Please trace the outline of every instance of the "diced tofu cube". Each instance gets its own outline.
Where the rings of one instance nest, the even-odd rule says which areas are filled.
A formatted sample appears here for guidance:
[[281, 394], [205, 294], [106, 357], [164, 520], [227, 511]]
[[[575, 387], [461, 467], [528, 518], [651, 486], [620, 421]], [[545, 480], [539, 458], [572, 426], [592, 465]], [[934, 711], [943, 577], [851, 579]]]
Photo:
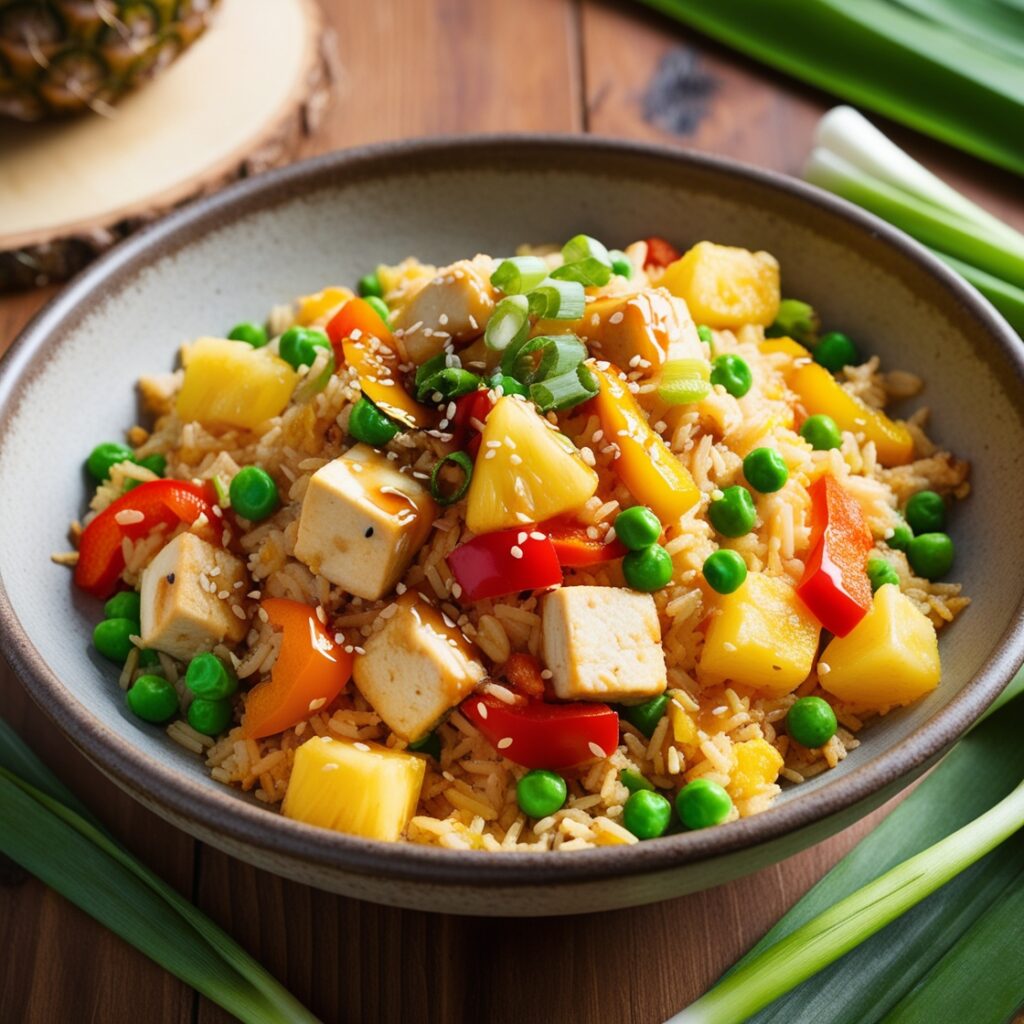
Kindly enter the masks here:
[[790, 692], [806, 679], [811, 670], [819, 641], [820, 625], [798, 598], [794, 586], [786, 579], [752, 571], [741, 587], [731, 594], [721, 596], [708, 627], [699, 663], [700, 679], [706, 683], [715, 683], [727, 680], [750, 687], [770, 696], [781, 696]]
[[774, 321], [780, 302], [779, 264], [768, 252], [752, 252], [746, 249], [721, 245], [704, 241], [694, 246], [682, 257], [666, 268], [661, 284], [673, 294], [685, 300], [694, 319], [715, 329], [736, 328], [748, 323], [768, 326]]
[[599, 586], [562, 587], [545, 598], [542, 616], [542, 649], [556, 695], [561, 699], [580, 700], [640, 702], [662, 693], [666, 686], [666, 672], [659, 621], [654, 600], [650, 595], [624, 589]]
[[[239, 597], [245, 590], [246, 573], [243, 562], [230, 553], [190, 533], [182, 533], [163, 547], [142, 574], [140, 590], [141, 608], [141, 639], [144, 647], [161, 651], [183, 661], [220, 643], [236, 644], [242, 640], [248, 627], [246, 619], [237, 615], [232, 609], [243, 606]], [[244, 586], [236, 588], [235, 582], [242, 582]], [[228, 597], [220, 597], [226, 590]]]
[[354, 680], [360, 691], [395, 734], [410, 742], [425, 736], [443, 719], [450, 709], [460, 703], [487, 674], [475, 646], [436, 609], [421, 598], [410, 593], [400, 598], [385, 628], [366, 641], [364, 654], [357, 654], [353, 671]]
[[402, 340], [410, 359], [419, 364], [440, 353], [450, 340], [459, 346], [481, 335], [495, 305], [495, 292], [489, 280], [492, 261], [486, 257], [477, 257], [473, 260], [461, 260], [441, 270], [427, 283], [421, 287], [393, 317], [393, 329], [402, 331]]
[[740, 800], [750, 798], [755, 796], [766, 787], [776, 782], [784, 761], [778, 750], [766, 740], [761, 737], [733, 744], [734, 767], [731, 774], [728, 790], [732, 798]]
[[206, 337], [182, 348], [184, 379], [177, 400], [177, 412], [182, 421], [197, 421], [206, 425], [254, 429], [282, 412], [290, 398], [298, 378], [291, 366], [265, 348], [255, 349], [245, 342]]
[[298, 747], [282, 808], [284, 815], [311, 825], [367, 838], [392, 842], [400, 839], [417, 806], [425, 772], [425, 759], [374, 744], [317, 736]]
[[822, 654], [819, 665], [819, 676], [822, 687], [843, 701], [862, 707], [876, 709], [907, 704], [932, 691], [940, 682], [941, 670], [936, 632], [931, 622], [895, 584], [885, 584], [876, 591], [871, 608], [863, 619], [844, 638], [834, 637]]
[[380, 452], [361, 443], [317, 471], [311, 479], [302, 504], [294, 555], [315, 572], [352, 594], [373, 601], [390, 592], [426, 540], [438, 510], [428, 492], [410, 475], [402, 473]]

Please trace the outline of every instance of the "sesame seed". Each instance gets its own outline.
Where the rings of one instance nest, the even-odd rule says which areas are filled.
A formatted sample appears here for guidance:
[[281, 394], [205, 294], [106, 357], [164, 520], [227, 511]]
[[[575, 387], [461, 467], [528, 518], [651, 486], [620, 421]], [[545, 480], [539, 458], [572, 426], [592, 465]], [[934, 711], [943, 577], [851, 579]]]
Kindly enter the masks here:
[[525, 556], [522, 548], [517, 545], [511, 546], [510, 552], [511, 556], [516, 559], [521, 559]]
[[354, 747], [362, 751], [369, 752], [371, 748], [368, 744], [360, 741], [354, 743]]
[[463, 588], [457, 582], [453, 582], [451, 589], [452, 595], [456, 598], [460, 598], [463, 592]]
[[528, 539], [529, 535], [527, 532], [521, 532], [517, 534], [517, 545], [521, 545]]
[[345, 640], [344, 634], [340, 632], [334, 633], [334, 643], [340, 646], [344, 644]]
[[117, 512], [114, 518], [116, 523], [120, 525], [132, 525], [145, 521], [145, 515], [140, 511], [132, 509], [125, 509]]
[[406, 583], [398, 582], [395, 588], [396, 592], [400, 595], [404, 594], [407, 589]]
[[486, 705], [482, 700], [477, 705], [477, 710], [480, 718], [486, 720], [489, 714], [488, 709]]
[[245, 620], [247, 616], [245, 610], [241, 606], [236, 604], [231, 606], [232, 611], [235, 616], [241, 620]]
[[587, 465], [592, 467], [596, 465], [596, 458], [592, 450], [588, 447], [584, 446], [580, 451], [583, 460]]
[[363, 647], [356, 645], [353, 649], [355, 654], [360, 655], [365, 655], [365, 650]]
[[502, 750], [509, 748], [513, 743], [513, 739], [510, 737], [504, 737], [498, 741], [496, 745], [497, 749]]
[[553, 672], [549, 669], [543, 669], [540, 674], [543, 679], [551, 679], [553, 676]]
[[317, 605], [315, 612], [317, 619], [323, 624], [325, 624], [327, 620], [326, 614], [322, 606]]
[[604, 750], [599, 745], [592, 741], [588, 742], [588, 748], [593, 755], [598, 758], [604, 758], [607, 756]]
[[819, 677], [826, 675], [832, 670], [829, 664], [821, 661], [819, 661], [817, 668]]
[[487, 451], [484, 456], [484, 460], [489, 460], [494, 459], [496, 455], [496, 451], [492, 449]]
[[321, 767], [321, 771], [327, 772], [339, 770], [340, 766], [338, 763], [330, 762], [325, 764]]
[[617, 311], [609, 317], [609, 323], [614, 325], [622, 322], [624, 318], [624, 313], [621, 311]]
[[530, 538], [535, 540], [542, 541], [546, 539], [546, 535], [540, 531], [534, 531], [529, 534]]
[[308, 709], [309, 711], [314, 712], [318, 710], [327, 703], [326, 698], [320, 697], [309, 702]]
[[516, 453], [512, 453], [509, 458], [512, 465], [520, 465], [523, 461], [521, 456]]
[[222, 590], [218, 592], [217, 596], [219, 600], [226, 600], [230, 595], [229, 591], [225, 590]]

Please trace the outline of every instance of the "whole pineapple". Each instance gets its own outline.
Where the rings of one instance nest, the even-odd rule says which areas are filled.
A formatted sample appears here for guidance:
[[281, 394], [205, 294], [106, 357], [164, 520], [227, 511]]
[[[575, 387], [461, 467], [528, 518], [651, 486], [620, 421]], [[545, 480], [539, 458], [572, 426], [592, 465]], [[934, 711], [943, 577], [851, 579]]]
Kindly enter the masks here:
[[156, 76], [202, 33], [218, 0], [0, 0], [0, 114], [26, 121], [87, 111], [106, 113], [122, 95]]

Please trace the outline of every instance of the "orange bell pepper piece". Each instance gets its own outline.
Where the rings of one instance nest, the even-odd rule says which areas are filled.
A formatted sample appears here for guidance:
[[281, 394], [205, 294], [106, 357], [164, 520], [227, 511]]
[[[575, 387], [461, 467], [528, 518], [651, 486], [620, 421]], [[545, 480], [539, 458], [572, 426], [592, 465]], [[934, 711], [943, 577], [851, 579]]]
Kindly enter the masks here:
[[362, 298], [349, 300], [328, 323], [326, 329], [339, 364], [343, 361], [356, 370], [363, 393], [387, 415], [409, 426], [423, 429], [434, 426], [437, 418], [433, 410], [415, 401], [404, 388], [399, 369], [400, 358], [391, 331], [371, 305]]
[[280, 651], [272, 669], [270, 680], [258, 684], [246, 694], [242, 730], [246, 738], [257, 739], [279, 733], [306, 719], [318, 708], [330, 703], [347, 685], [352, 673], [353, 655], [336, 644], [309, 605], [283, 598], [267, 598], [261, 604], [271, 625], [283, 631]]
[[614, 462], [614, 469], [637, 502], [649, 506], [664, 523], [674, 522], [699, 501], [700, 493], [690, 474], [650, 426], [646, 417], [614, 367], [603, 370], [591, 362], [590, 367], [599, 386], [599, 392], [594, 401], [606, 441], [618, 445], [619, 453]]

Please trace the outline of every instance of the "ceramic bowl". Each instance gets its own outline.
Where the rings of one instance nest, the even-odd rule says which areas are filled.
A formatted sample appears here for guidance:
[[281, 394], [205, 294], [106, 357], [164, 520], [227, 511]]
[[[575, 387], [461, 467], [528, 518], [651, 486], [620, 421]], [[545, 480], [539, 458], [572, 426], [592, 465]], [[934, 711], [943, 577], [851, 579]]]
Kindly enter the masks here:
[[[987, 303], [920, 246], [864, 212], [797, 181], [703, 155], [585, 138], [492, 137], [403, 143], [339, 153], [251, 179], [186, 208], [117, 247], [64, 290], [31, 324], [4, 362], [0, 382], [0, 615], [4, 649], [32, 696], [91, 761], [123, 788], [172, 823], [242, 859], [324, 889], [394, 905], [477, 914], [543, 915], [592, 911], [651, 902], [720, 883], [790, 855], [847, 825], [897, 791], [951, 745], [995, 698], [1024, 656], [1021, 600], [1024, 583], [1024, 360], [1019, 340]], [[289, 821], [209, 779], [199, 759], [127, 713], [113, 670], [89, 646], [99, 604], [73, 591], [68, 570], [50, 563], [50, 552], [66, 548], [66, 522], [84, 507], [83, 456], [98, 439], [115, 438], [136, 419], [134, 381], [141, 374], [170, 368], [180, 341], [221, 328], [327, 284], [355, 280], [370, 267], [413, 253], [438, 264], [475, 252], [509, 253], [518, 242], [561, 240], [583, 230], [617, 246], [654, 233], [685, 246], [705, 238], [775, 253], [783, 269], [784, 293], [812, 300], [827, 323], [843, 327], [886, 364], [923, 373], [934, 438], [972, 461], [972, 494], [953, 519], [958, 578], [974, 603], [942, 636], [943, 683], [930, 697], [873, 725], [841, 767], [784, 793], [773, 810], [726, 826], [638, 844], [565, 854], [482, 854], [366, 841]]]

